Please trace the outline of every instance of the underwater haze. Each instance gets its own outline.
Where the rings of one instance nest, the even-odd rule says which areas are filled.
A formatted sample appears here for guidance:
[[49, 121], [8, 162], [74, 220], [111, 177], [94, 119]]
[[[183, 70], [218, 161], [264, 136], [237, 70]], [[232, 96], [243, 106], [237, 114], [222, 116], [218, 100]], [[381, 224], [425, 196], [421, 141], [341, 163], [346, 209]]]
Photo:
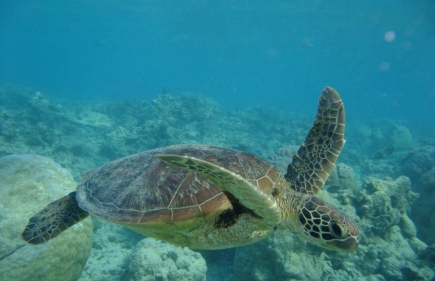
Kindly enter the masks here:
[[227, 109], [245, 108], [257, 105], [271, 106], [287, 112], [305, 112], [310, 106], [309, 98], [315, 98], [324, 85], [334, 86], [345, 95], [350, 112], [358, 119], [390, 117], [433, 123], [431, 112], [435, 99], [435, 2], [430, 0], [334, 1], [92, 1], [13, 1], [5, 0], [0, 2], [0, 80], [33, 87], [54, 98], [105, 100], [117, 100], [125, 98], [151, 99], [165, 88], [175, 95], [185, 92], [201, 93], [215, 100]]
[[[292, 280], [435, 281], [435, 0], [303, 0], [291, 1], [128, 0], [0, 0], [0, 281], [119, 281], [171, 280], [245, 281]], [[212, 215], [206, 216], [196, 198], [214, 203], [208, 179], [189, 184], [183, 169], [176, 173], [157, 171], [156, 157], [138, 153], [158, 148], [173, 154], [182, 153], [168, 145], [191, 144], [192, 153], [200, 153], [211, 165], [195, 164], [197, 169], [232, 178], [211, 166], [224, 166], [239, 153], [227, 150], [214, 150], [200, 144], [229, 148], [253, 154], [261, 158], [238, 158], [244, 172], [228, 165], [230, 171], [246, 178], [240, 192], [221, 192], [223, 210], [210, 207]], [[139, 212], [152, 233], [173, 242], [182, 237], [199, 245], [237, 246], [245, 243], [245, 237], [260, 239], [267, 233], [252, 222], [265, 221], [256, 211], [260, 209], [267, 217], [269, 238], [250, 245], [220, 250], [197, 250], [146, 237], [107, 220], [116, 220], [144, 233], [131, 216]], [[285, 198], [284, 194], [307, 195], [309, 186], [316, 196], [339, 209], [345, 216], [340, 225], [326, 222], [320, 229], [315, 224], [317, 213], [328, 209], [312, 198], [317, 210], [310, 213]], [[40, 243], [48, 238], [40, 234], [53, 227], [39, 211], [46, 206], [53, 218], [64, 205], [71, 220], [57, 219], [60, 229], [73, 225], [49, 241], [34, 246], [26, 242], [38, 236]], [[170, 199], [164, 210], [180, 214], [170, 223], [154, 222], [151, 212], [160, 210], [149, 202]], [[322, 92], [334, 93], [330, 86], [338, 92], [345, 107], [345, 121], [341, 110], [327, 109], [341, 103], [318, 102]], [[322, 240], [334, 239], [334, 244], [351, 252], [338, 252], [312, 244], [313, 237]], [[280, 173], [288, 175], [279, 188], [254, 187], [257, 183], [268, 182]], [[324, 166], [332, 169], [323, 187], [314, 179]], [[269, 206], [278, 201], [278, 211], [261, 210], [261, 200], [267, 197]], [[337, 238], [341, 233], [359, 233], [358, 239], [344, 241]], [[116, 199], [104, 205], [104, 196], [109, 189]], [[77, 195], [49, 204], [77, 189]], [[180, 236], [173, 235], [173, 227], [184, 227]], [[305, 224], [299, 233], [286, 227]], [[342, 132], [345, 128], [346, 142], [341, 152]], [[106, 164], [107, 178], [98, 168]], [[334, 166], [332, 155], [340, 154]], [[215, 186], [217, 193], [228, 187]], [[257, 177], [248, 180], [249, 170]], [[331, 126], [335, 121], [346, 126]], [[327, 178], [326, 167], [320, 174]], [[125, 157], [121, 162], [110, 162]]]

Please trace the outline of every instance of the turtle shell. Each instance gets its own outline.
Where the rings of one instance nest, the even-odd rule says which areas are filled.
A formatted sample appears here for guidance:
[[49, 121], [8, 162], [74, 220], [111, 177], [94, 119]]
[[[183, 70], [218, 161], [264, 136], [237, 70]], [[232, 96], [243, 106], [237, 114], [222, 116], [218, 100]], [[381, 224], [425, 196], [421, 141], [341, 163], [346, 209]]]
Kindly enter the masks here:
[[[89, 173], [77, 189], [77, 200], [80, 207], [95, 216], [114, 222], [124, 224], [180, 224], [200, 218], [208, 218], [218, 224], [229, 225], [238, 212], [250, 212], [237, 205], [238, 200], [231, 195], [221, 191], [217, 186], [201, 175], [192, 171], [167, 164], [155, 156], [161, 154], [170, 154], [194, 156], [223, 167], [247, 179], [267, 193], [271, 194], [274, 183], [279, 177], [279, 171], [268, 162], [254, 155], [230, 149], [203, 145], [177, 145], [150, 150], [125, 157], [111, 162]], [[226, 215], [222, 217], [225, 211]]]

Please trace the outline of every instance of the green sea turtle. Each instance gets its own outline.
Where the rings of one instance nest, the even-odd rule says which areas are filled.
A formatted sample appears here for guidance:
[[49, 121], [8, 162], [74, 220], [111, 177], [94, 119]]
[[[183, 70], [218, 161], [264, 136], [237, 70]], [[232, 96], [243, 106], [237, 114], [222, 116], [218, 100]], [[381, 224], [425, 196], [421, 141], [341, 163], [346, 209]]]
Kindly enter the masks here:
[[278, 228], [294, 230], [309, 242], [329, 249], [351, 251], [357, 248], [359, 240], [358, 228], [354, 220], [333, 206], [314, 196], [323, 186], [344, 144], [345, 116], [344, 106], [339, 95], [331, 87], [326, 87], [321, 95], [316, 119], [304, 142], [290, 164], [284, 177], [271, 163], [254, 155], [236, 150], [205, 145], [177, 145], [150, 150], [113, 161], [87, 174], [74, 192], [49, 204], [31, 219], [22, 234], [23, 239], [32, 244], [39, 244], [53, 238], [90, 214], [114, 223], [120, 224], [142, 234], [179, 245], [200, 249], [222, 249], [250, 244], [266, 238]]

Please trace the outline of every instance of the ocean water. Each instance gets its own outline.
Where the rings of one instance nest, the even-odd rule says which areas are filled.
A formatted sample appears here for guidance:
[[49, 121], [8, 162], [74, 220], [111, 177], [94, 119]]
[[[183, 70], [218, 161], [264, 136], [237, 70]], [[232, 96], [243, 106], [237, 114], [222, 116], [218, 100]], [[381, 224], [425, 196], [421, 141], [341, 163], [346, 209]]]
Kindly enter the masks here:
[[[121, 227], [94, 218], [93, 246], [81, 275], [68, 280], [432, 280], [435, 270], [435, 2], [433, 0], [411, 1], [410, 0], [363, 1], [0, 1], [0, 158], [13, 154], [37, 154], [49, 157], [73, 175], [77, 183], [85, 173], [113, 160], [149, 149], [181, 143], [210, 144], [250, 152], [271, 162], [283, 173], [313, 124], [319, 97], [325, 86], [331, 86], [339, 92], [346, 108], [346, 145], [336, 163], [342, 168], [331, 174], [321, 198], [338, 206], [355, 219], [360, 226], [361, 243], [356, 253], [338, 253], [307, 244], [291, 233], [277, 233], [271, 239], [246, 247], [218, 251], [195, 251], [200, 255], [175, 248], [157, 254], [158, 243], [142, 242], [143, 237]], [[165, 258], [159, 267], [168, 269], [154, 275], [134, 269], [151, 265], [137, 248], [146, 244], [150, 251]], [[185, 266], [189, 257], [198, 261], [200, 269], [204, 258], [208, 273]], [[1, 198], [0, 212], [9, 200], [6, 181], [0, 178], [5, 196]], [[12, 256], [1, 237], [1, 259]], [[0, 214], [0, 228], [3, 218], [14, 219], [13, 214]], [[19, 240], [19, 232], [6, 238]], [[57, 276], [40, 280], [66, 280]], [[1, 271], [0, 280], [9, 280]]]

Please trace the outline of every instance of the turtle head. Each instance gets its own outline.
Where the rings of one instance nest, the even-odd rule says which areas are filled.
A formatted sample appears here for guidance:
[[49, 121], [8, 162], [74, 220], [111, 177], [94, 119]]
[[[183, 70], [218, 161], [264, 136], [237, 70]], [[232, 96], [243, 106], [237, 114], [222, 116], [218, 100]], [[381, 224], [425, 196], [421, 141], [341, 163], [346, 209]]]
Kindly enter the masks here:
[[312, 243], [327, 249], [342, 251], [354, 251], [358, 247], [359, 241], [359, 234], [358, 227], [355, 221], [335, 207], [314, 196], [310, 196], [300, 208], [298, 214], [299, 229], [301, 234]]

